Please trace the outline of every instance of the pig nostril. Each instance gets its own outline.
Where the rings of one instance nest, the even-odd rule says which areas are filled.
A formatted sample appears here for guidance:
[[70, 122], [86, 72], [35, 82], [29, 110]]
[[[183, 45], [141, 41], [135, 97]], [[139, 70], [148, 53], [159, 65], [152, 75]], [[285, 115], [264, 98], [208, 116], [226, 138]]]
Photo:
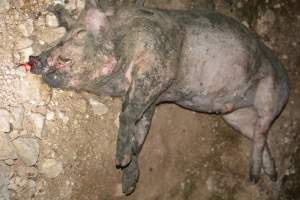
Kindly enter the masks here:
[[36, 56], [29, 56], [29, 60], [28, 64], [33, 67], [36, 67], [38, 63], [38, 57]]

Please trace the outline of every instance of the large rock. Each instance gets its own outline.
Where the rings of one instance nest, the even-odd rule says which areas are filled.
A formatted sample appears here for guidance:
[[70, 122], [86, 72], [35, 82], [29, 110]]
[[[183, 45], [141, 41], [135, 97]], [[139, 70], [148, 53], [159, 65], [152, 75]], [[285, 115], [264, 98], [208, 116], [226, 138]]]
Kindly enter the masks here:
[[10, 114], [7, 110], [1, 109], [0, 110], [0, 132], [10, 132]]
[[63, 172], [63, 167], [62, 163], [54, 159], [46, 159], [40, 163], [39, 166], [39, 172], [46, 176], [48, 178], [54, 178], [58, 176], [59, 174]]
[[14, 129], [21, 129], [22, 127], [24, 116], [25, 110], [23, 106], [19, 106], [12, 109], [11, 113], [13, 118], [12, 123]]
[[0, 160], [15, 159], [17, 158], [16, 150], [15, 150], [14, 146], [11, 141], [8, 135], [4, 133], [0, 133]]
[[7, 200], [11, 199], [9, 197], [9, 192], [8, 188], [9, 182], [9, 175], [10, 171], [8, 167], [5, 164], [1, 163], [0, 166], [0, 200]]
[[58, 19], [57, 18], [54, 14], [50, 13], [46, 15], [46, 22], [47, 26], [52, 27], [58, 27], [59, 25]]
[[34, 105], [44, 105], [45, 103], [49, 98], [50, 97], [49, 88], [46, 84], [41, 81], [40, 77], [31, 74], [27, 74], [22, 82], [20, 82], [20, 94], [23, 99], [27, 102]]
[[1, 0], [0, 3], [0, 13], [4, 13], [10, 9], [10, 7], [9, 0]]
[[29, 117], [31, 122], [32, 128], [31, 132], [32, 130], [33, 135], [41, 139], [42, 137], [42, 132], [44, 125], [45, 117], [42, 115], [38, 113], [31, 113]]
[[39, 144], [36, 139], [30, 138], [18, 138], [12, 142], [14, 144], [17, 151], [18, 157], [23, 161], [25, 165], [30, 166], [35, 165], [38, 159], [39, 155]]

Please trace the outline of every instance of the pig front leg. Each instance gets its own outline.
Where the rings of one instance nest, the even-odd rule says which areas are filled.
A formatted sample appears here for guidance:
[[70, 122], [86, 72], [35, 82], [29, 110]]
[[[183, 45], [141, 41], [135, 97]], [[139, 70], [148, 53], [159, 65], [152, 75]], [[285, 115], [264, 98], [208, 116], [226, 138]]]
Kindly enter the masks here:
[[[146, 134], [137, 132], [137, 128], [142, 128], [136, 126], [141, 119], [144, 124], [142, 118], [145, 112], [152, 106], [154, 106], [156, 100], [163, 90], [165, 90], [166, 86], [161, 80], [156, 80], [160, 83], [149, 83], [145, 84], [146, 80], [145, 76], [141, 76], [136, 78], [133, 82], [131, 87], [126, 96], [126, 98], [123, 104], [122, 109], [119, 120], [120, 120], [120, 124], [117, 142], [116, 161], [116, 165], [119, 167], [126, 167], [130, 163], [131, 159], [133, 153], [137, 154], [140, 149], [139, 141], [142, 145]], [[155, 78], [149, 78], [149, 80], [155, 82]], [[153, 108], [152, 107], [150, 111], [154, 113]], [[151, 113], [151, 118], [153, 114]]]
[[127, 195], [129, 195], [135, 190], [137, 182], [138, 182], [139, 175], [138, 156], [141, 150], [145, 140], [150, 128], [153, 115], [155, 111], [155, 105], [152, 105], [151, 107], [147, 109], [142, 118], [137, 124], [136, 127], [135, 134], [134, 138], [135, 138], [133, 145], [133, 153], [132, 160], [127, 167], [123, 169], [123, 175], [122, 179], [123, 185], [123, 193]]

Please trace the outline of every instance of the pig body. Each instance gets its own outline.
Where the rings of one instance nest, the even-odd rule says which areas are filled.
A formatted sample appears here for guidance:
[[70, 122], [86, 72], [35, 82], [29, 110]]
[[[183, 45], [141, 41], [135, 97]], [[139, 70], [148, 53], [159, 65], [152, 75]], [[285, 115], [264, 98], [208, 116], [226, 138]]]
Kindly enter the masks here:
[[111, 12], [105, 12], [98, 8], [96, 2], [88, 1], [79, 21], [68, 27], [69, 32], [59, 45], [43, 53], [38, 57], [31, 57], [30, 61], [33, 66], [32, 72], [42, 74], [44, 79], [50, 86], [57, 87], [84, 90], [97, 94], [123, 97], [123, 104], [120, 116], [120, 125], [117, 144], [116, 165], [123, 169], [123, 193], [130, 194], [135, 188], [139, 176], [138, 161], [138, 156], [150, 127], [156, 105], [165, 102], [172, 102], [191, 110], [210, 113], [218, 113], [222, 115], [226, 122], [247, 137], [253, 140], [250, 165], [250, 179], [257, 183], [262, 169], [272, 180], [276, 180], [277, 175], [274, 161], [267, 143], [267, 133], [272, 123], [282, 110], [287, 101], [289, 88], [287, 76], [282, 66], [270, 50], [242, 25], [230, 18], [212, 11], [169, 11], [141, 8], [132, 6], [119, 8]]

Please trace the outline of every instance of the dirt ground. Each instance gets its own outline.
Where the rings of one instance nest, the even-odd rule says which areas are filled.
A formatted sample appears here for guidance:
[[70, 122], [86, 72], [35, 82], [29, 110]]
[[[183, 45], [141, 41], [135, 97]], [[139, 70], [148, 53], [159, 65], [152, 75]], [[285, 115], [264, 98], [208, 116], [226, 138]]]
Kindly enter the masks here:
[[[28, 164], [19, 151], [17, 158], [3, 159], [0, 164], [7, 172], [7, 183], [10, 199], [21, 200], [33, 199], [40, 200], [186, 200], [300, 200], [300, 50], [300, 1], [294, 0], [149, 0], [144, 3], [146, 7], [189, 10], [202, 8], [213, 9], [235, 18], [255, 32], [279, 57], [288, 73], [291, 85], [290, 99], [284, 111], [273, 125], [269, 135], [269, 143], [276, 161], [279, 177], [277, 182], [273, 183], [264, 175], [257, 184], [250, 183], [248, 175], [251, 142], [227, 125], [220, 116], [197, 113], [184, 109], [172, 104], [163, 104], [158, 107], [153, 120], [150, 133], [140, 156], [140, 179], [136, 192], [126, 198], [121, 191], [121, 171], [115, 168], [115, 158], [116, 136], [118, 128], [118, 116], [121, 109], [121, 100], [108, 97], [100, 97], [84, 92], [64, 91], [50, 88], [41, 82], [40, 77], [26, 73], [20, 69], [15, 68], [18, 63], [25, 61], [31, 53], [36, 54], [54, 44], [65, 31], [53, 24], [47, 7], [61, 1], [43, 0], [2, 1], [9, 4], [0, 3], [0, 77], [0, 107], [15, 116], [17, 107], [23, 109], [23, 118], [12, 122], [13, 126], [7, 133], [12, 143], [19, 138], [35, 138], [39, 146], [37, 160], [32, 164]], [[83, 6], [83, 2], [79, 0], [68, 0], [64, 5], [76, 16]], [[40, 131], [34, 126], [33, 114], [38, 114], [42, 120]], [[26, 24], [23, 28], [19, 24]]]

